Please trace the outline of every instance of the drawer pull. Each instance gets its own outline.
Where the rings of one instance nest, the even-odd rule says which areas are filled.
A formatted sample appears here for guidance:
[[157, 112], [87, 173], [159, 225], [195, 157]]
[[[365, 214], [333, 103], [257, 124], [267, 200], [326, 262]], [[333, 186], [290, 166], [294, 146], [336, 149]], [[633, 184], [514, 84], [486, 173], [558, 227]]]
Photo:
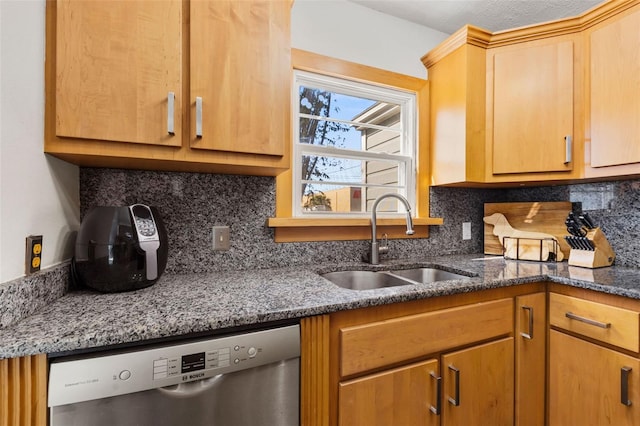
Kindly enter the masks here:
[[631, 406], [632, 402], [628, 399], [629, 397], [629, 387], [628, 389], [630, 372], [632, 371], [632, 367], [621, 367], [621, 403], [626, 406]]
[[520, 336], [530, 340], [533, 339], [534, 317], [533, 307], [527, 306], [522, 306], [522, 309], [528, 311], [528, 333], [520, 332]]
[[440, 415], [441, 411], [441, 397], [442, 385], [441, 387], [442, 380], [441, 376], [437, 376], [434, 372], [431, 372], [430, 375], [432, 378], [436, 380], [436, 406], [430, 405], [430, 411], [436, 415]]
[[605, 323], [594, 320], [576, 315], [568, 311], [565, 315], [567, 318], [579, 321], [587, 324], [606, 329], [611, 327], [611, 323]]
[[175, 98], [175, 92], [169, 92], [168, 95], [167, 119], [167, 133], [172, 136], [175, 136], [174, 123]]
[[455, 375], [455, 388], [454, 386], [455, 398], [449, 397], [448, 400], [451, 404], [455, 406], [459, 406], [460, 404], [460, 370], [456, 368], [452, 365], [448, 365], [449, 370], [453, 371]]

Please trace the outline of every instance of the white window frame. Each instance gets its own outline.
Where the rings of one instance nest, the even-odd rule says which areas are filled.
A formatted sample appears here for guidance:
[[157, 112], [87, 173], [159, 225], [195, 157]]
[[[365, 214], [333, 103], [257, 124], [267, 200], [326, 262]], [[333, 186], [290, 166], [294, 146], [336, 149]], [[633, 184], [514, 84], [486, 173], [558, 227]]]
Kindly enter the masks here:
[[[417, 134], [417, 109], [415, 92], [382, 86], [372, 83], [366, 83], [298, 70], [294, 70], [293, 77], [292, 104], [293, 141], [292, 178], [292, 213], [294, 217], [322, 217], [329, 218], [352, 217], [369, 217], [371, 212], [342, 212], [338, 213], [309, 211], [303, 211], [300, 196], [302, 175], [301, 160], [304, 155], [321, 155], [342, 158], [379, 161], [395, 161], [405, 173], [400, 173], [398, 185], [389, 188], [406, 197], [412, 207], [412, 214], [416, 216]], [[300, 86], [313, 87], [318, 89], [400, 105], [400, 122], [401, 154], [376, 153], [300, 143], [300, 105], [299, 96]], [[361, 183], [329, 181], [333, 184], [343, 184], [347, 186], [380, 187], [380, 185]], [[404, 216], [404, 208], [396, 213], [380, 213], [381, 216]], [[351, 122], [343, 120], [334, 120], [350, 124]], [[389, 130], [381, 125], [380, 130]], [[375, 124], [366, 127], [376, 128]]]

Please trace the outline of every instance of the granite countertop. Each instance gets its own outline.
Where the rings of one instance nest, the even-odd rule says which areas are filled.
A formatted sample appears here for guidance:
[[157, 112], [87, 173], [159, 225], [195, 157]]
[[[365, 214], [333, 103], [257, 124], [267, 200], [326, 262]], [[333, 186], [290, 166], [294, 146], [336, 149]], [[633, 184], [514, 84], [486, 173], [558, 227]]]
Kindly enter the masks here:
[[[614, 267], [593, 270], [568, 266], [566, 262], [546, 263], [505, 260], [501, 257], [486, 257], [482, 255], [463, 255], [426, 258], [418, 260], [390, 261], [376, 267], [360, 263], [197, 274], [164, 275], [152, 287], [127, 293], [103, 294], [87, 291], [70, 292], [21, 321], [0, 330], [0, 359], [43, 353], [57, 353], [137, 342], [286, 320], [350, 309], [536, 282], [545, 280], [632, 298], [640, 299], [640, 269]], [[318, 274], [335, 270], [405, 268], [436, 265], [453, 272], [465, 272], [477, 275], [469, 279], [359, 291], [339, 288]]]

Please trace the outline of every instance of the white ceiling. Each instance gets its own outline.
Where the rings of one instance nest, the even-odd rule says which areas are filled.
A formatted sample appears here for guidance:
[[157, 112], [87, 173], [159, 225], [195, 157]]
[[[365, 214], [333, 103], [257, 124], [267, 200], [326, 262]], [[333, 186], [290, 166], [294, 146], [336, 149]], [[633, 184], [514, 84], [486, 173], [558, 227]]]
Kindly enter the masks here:
[[467, 24], [470, 24], [494, 32], [578, 15], [598, 4], [604, 0], [351, 0], [351, 1], [386, 14], [400, 18], [450, 34]]

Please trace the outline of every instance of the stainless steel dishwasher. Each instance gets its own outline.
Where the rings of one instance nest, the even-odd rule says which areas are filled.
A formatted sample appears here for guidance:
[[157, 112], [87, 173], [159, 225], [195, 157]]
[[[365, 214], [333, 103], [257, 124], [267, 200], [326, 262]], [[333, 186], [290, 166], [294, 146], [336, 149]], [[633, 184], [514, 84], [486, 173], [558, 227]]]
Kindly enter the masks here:
[[86, 355], [81, 358], [62, 357], [51, 361], [48, 400], [51, 426], [89, 425], [94, 426], [162, 425], [217, 426], [295, 426], [299, 425], [299, 402], [300, 336], [299, 325], [294, 325], [228, 336], [116, 353], [110, 352]]

